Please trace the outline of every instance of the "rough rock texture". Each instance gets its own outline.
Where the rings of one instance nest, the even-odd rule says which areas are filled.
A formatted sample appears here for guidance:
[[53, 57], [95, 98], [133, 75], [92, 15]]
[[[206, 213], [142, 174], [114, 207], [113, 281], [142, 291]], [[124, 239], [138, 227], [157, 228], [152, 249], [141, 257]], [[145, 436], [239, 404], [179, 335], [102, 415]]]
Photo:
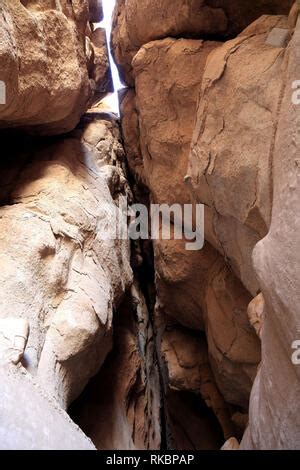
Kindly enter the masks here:
[[[187, 167], [197, 101], [207, 58], [212, 51], [218, 50], [219, 43], [194, 40], [184, 40], [165, 39], [152, 42], [142, 47], [133, 60], [136, 89], [125, 92], [121, 104], [122, 126], [127, 159], [131, 170], [136, 180], [149, 187], [151, 200], [157, 203], [186, 203], [194, 196], [192, 188], [183, 182]], [[222, 257], [210, 244], [206, 243], [202, 251], [186, 251], [185, 240], [170, 241], [158, 240], [154, 244], [157, 297], [157, 303], [164, 312], [186, 327], [206, 331], [208, 340], [209, 356], [216, 379], [222, 393], [227, 401], [247, 409], [250, 392], [260, 357], [259, 343], [248, 320], [247, 309], [251, 297], [240, 282], [229, 270]]]
[[239, 442], [235, 439], [237, 438], [231, 437], [233, 438], [228, 439], [222, 447], [221, 450], [228, 450], [230, 451], [235, 450], [239, 450]]
[[115, 59], [122, 77], [126, 83], [132, 86], [134, 82], [132, 70], [132, 60], [141, 46], [154, 40], [169, 37], [201, 37], [209, 35], [216, 35], [227, 37], [240, 32], [249, 24], [263, 14], [287, 14], [291, 5], [293, 4], [293, 0], [253, 0], [249, 1], [231, 0], [165, 0], [161, 3], [157, 0], [117, 0], [113, 21], [112, 46]]
[[[299, 150], [298, 81], [299, 75], [300, 19], [293, 38], [294, 22], [289, 32], [287, 17], [259, 15], [287, 13], [293, 0], [163, 0], [118, 0], [113, 18], [112, 48], [122, 77], [132, 88], [120, 92], [124, 149], [116, 118], [99, 112], [103, 106], [99, 101], [112, 87], [104, 31], [92, 25], [103, 17], [101, 0], [2, 0], [0, 8], [0, 123], [3, 154], [0, 164], [0, 439], [2, 448], [93, 449], [93, 445], [67, 416], [65, 410], [100, 449], [276, 449], [299, 448], [299, 365], [295, 364], [295, 341], [300, 339], [299, 310]], [[205, 203], [205, 243], [202, 251], [186, 251], [186, 240], [160, 240], [129, 243], [115, 234], [116, 217], [124, 230], [129, 218], [120, 210], [126, 198], [131, 202], [179, 204]], [[61, 137], [32, 137], [32, 134], [58, 134], [73, 131]], [[90, 104], [95, 105], [73, 130]], [[131, 175], [127, 176], [124, 148]], [[21, 414], [15, 403], [24, 402]]]
[[[0, 79], [6, 84], [6, 104], [0, 107], [0, 128], [25, 126], [36, 133], [49, 134], [58, 134], [72, 130], [78, 122], [82, 114], [86, 111], [94, 89], [94, 79], [98, 92], [102, 80], [101, 91], [108, 91], [105, 86], [108, 66], [106, 48], [102, 46], [98, 33], [94, 33], [95, 49], [95, 72], [88, 74], [87, 65], [85, 34], [89, 18], [89, 1], [47, 0], [2, 0], [0, 7]], [[91, 16], [93, 17], [94, 7], [92, 7]], [[90, 2], [94, 5], [98, 2]]]
[[0, 357], [1, 365], [6, 365], [12, 363], [16, 365], [22, 360], [28, 339], [29, 333], [29, 326], [28, 322], [24, 319], [20, 318], [7, 318], [3, 319], [0, 319]]
[[135, 75], [136, 103], [139, 115], [140, 144], [143, 160], [143, 178], [151, 190], [152, 200], [157, 203], [188, 202], [189, 196], [183, 185], [183, 179], [186, 173], [187, 161], [193, 129], [197, 100], [201, 84], [202, 74], [208, 54], [218, 43], [182, 39], [181, 40], [168, 39], [152, 42], [142, 47], [134, 59], [133, 64]]
[[0, 427], [0, 450], [94, 450], [95, 448], [92, 443], [83, 433], [71, 420], [67, 414], [56, 404], [54, 400], [50, 399], [31, 376], [22, 368], [14, 369], [6, 367], [0, 369], [0, 412], [1, 416]]
[[300, 303], [299, 278], [300, 257], [299, 252], [299, 232], [300, 228], [299, 209], [300, 199], [299, 144], [299, 104], [293, 103], [291, 84], [299, 74], [300, 22], [298, 18], [297, 28], [285, 56], [285, 86], [280, 111], [277, 133], [274, 150], [274, 197], [271, 226], [268, 234], [254, 249], [254, 263], [266, 304], [266, 315], [262, 331], [262, 359], [261, 366], [252, 391], [250, 407], [250, 426], [240, 446], [244, 449], [299, 449], [300, 437], [299, 405], [300, 381], [300, 366], [293, 364], [291, 358], [294, 351], [291, 346], [294, 341], [300, 339], [299, 307]]
[[143, 295], [135, 281], [130, 294], [115, 315], [114, 348], [98, 374], [78, 401], [71, 409], [71, 415], [84, 431], [93, 441], [98, 449], [112, 450], [117, 449], [123, 450], [146, 449], [159, 450], [161, 441], [160, 408], [161, 404], [159, 378], [152, 329], [148, 311]]
[[195, 200], [208, 205], [213, 212], [211, 219], [206, 222], [212, 226], [206, 229], [206, 236], [230, 263], [236, 274], [251, 293], [255, 296], [259, 288], [252, 264], [251, 255], [255, 244], [266, 235], [270, 222], [272, 198], [272, 159], [278, 116], [278, 109], [283, 83], [284, 70], [283, 65], [283, 49], [265, 44], [268, 34], [274, 27], [287, 26], [286, 17], [262, 17], [234, 40], [227, 42], [210, 55], [204, 74], [193, 139], [188, 173], [192, 178], [192, 193]]
[[[123, 93], [121, 107], [123, 134], [129, 167], [137, 182], [148, 186], [151, 201], [171, 203], [200, 202], [206, 204], [205, 248], [199, 253], [186, 253], [183, 241], [155, 241], [155, 263], [158, 311], [171, 317], [186, 327], [206, 332], [209, 364], [223, 400], [241, 409], [232, 413], [231, 421], [243, 429], [247, 423], [247, 411], [250, 392], [260, 359], [259, 337], [263, 338], [269, 305], [261, 282], [252, 265], [252, 251], [259, 240], [266, 236], [271, 222], [273, 181], [272, 164], [281, 110], [280, 106], [285, 82], [285, 52], [289, 39], [287, 18], [282, 16], [263, 16], [244, 30], [238, 37], [223, 44], [189, 39], [164, 39], [165, 32], [152, 28], [156, 36], [147, 36], [147, 27], [155, 17], [147, 3], [148, 21], [139, 31], [141, 24], [136, 13], [134, 23], [130, 23], [135, 2], [120, 2], [116, 11], [113, 44], [117, 41], [115, 56], [128, 83], [135, 88]], [[170, 417], [180, 403], [184, 409], [199, 375], [186, 376], [185, 371], [175, 368], [171, 358], [165, 375], [166, 401], [165, 405], [175, 446], [180, 442], [184, 445], [180, 425], [192, 438], [195, 434], [186, 428], [185, 411], [176, 426]], [[230, 14], [230, 25], [224, 34], [230, 34], [230, 27], [239, 29], [238, 15]], [[271, 13], [282, 13], [279, 4], [265, 6]], [[245, 3], [244, 9], [255, 18], [255, 7]], [[165, 27], [173, 21], [178, 26], [175, 15], [166, 15]], [[256, 434], [256, 440], [244, 444], [252, 447], [263, 445]], [[258, 432], [250, 418], [248, 435]], [[162, 345], [160, 352], [162, 362], [167, 362], [165, 349]], [[253, 392], [254, 398], [259, 394], [259, 377]], [[180, 354], [188, 355], [187, 339]], [[193, 126], [194, 132], [188, 166], [188, 157]], [[247, 26], [247, 14], [240, 25]], [[228, 12], [235, 2], [227, 2]], [[253, 407], [257, 406], [257, 397], [253, 399]], [[287, 10], [289, 2], [280, 5]], [[226, 438], [231, 437], [229, 428]], [[182, 30], [177, 33], [184, 36]]]
[[[165, 317], [162, 310], [158, 308], [156, 317], [157, 339], [161, 360], [161, 366], [163, 375], [166, 398], [165, 397], [167, 411], [169, 404], [169, 396], [174, 396], [174, 392], [190, 392], [194, 394], [194, 402], [205, 403], [207, 411], [203, 405], [204, 416], [209, 416], [209, 409], [213, 410], [211, 424], [212, 436], [219, 438], [218, 432], [214, 434], [213, 429], [221, 428], [225, 438], [231, 437], [234, 433], [234, 426], [230, 419], [230, 411], [217, 387], [215, 379], [210, 367], [205, 336], [184, 328], [169, 318]], [[176, 435], [176, 425], [172, 420], [172, 416], [167, 412], [167, 420], [169, 421], [170, 433], [169, 440], [172, 441]], [[194, 419], [201, 421], [201, 413], [197, 414], [197, 406]], [[200, 443], [201, 448], [205, 449], [205, 443], [201, 441], [203, 434], [201, 433]], [[213, 447], [217, 445], [216, 441], [212, 440], [210, 444]], [[175, 414], [175, 419], [176, 423], [181, 422]], [[187, 422], [186, 432], [189, 433], [189, 427]], [[178, 441], [175, 448], [181, 448]], [[219, 426], [216, 424], [215, 417], [219, 422]]]
[[[124, 156], [117, 123], [108, 116], [91, 113], [84, 120], [81, 128], [59, 143], [47, 144], [33, 156], [33, 160], [17, 180], [8, 205], [0, 207], [1, 318], [10, 317], [28, 319], [31, 331], [25, 356], [26, 367], [37, 376], [44, 388], [59, 401], [64, 408], [80, 393], [88, 381], [99, 369], [112, 345], [112, 324], [113, 310], [119, 303], [132, 278], [130, 265], [128, 240], [114, 240], [112, 217], [118, 213], [118, 196], [123, 197], [129, 192], [123, 172]], [[120, 222], [126, 224], [126, 220], [121, 218]]]
[[166, 314], [174, 318], [180, 323], [190, 328], [206, 331], [210, 363], [219, 388], [227, 402], [240, 406], [246, 411], [248, 404], [249, 396], [260, 358], [260, 346], [254, 331], [249, 322], [247, 314], [247, 307], [251, 299], [250, 295], [239, 281], [228, 268], [221, 256], [206, 242], [204, 249], [196, 252], [185, 250], [184, 240], [169, 241], [161, 240], [155, 242], [155, 261], [156, 271], [157, 301]]
[[125, 88], [119, 92], [120, 110], [122, 127], [122, 131], [124, 142], [124, 147], [130, 172], [134, 177], [135, 181], [142, 186], [146, 184], [146, 177], [144, 173], [143, 160], [143, 156], [141, 151], [140, 142], [139, 120], [138, 111], [136, 100], [136, 95], [134, 89]]
[[263, 296], [261, 292], [249, 303], [247, 312], [248, 314], [249, 320], [251, 324], [254, 328], [258, 336], [261, 338], [261, 333], [265, 316], [266, 314], [265, 301]]
[[90, 38], [92, 50], [89, 67], [90, 71], [90, 76], [94, 83], [94, 91], [93, 101], [98, 101], [105, 96], [106, 93], [115, 91], [114, 90], [108, 54], [106, 35], [105, 29], [101, 28], [96, 28], [91, 34]]

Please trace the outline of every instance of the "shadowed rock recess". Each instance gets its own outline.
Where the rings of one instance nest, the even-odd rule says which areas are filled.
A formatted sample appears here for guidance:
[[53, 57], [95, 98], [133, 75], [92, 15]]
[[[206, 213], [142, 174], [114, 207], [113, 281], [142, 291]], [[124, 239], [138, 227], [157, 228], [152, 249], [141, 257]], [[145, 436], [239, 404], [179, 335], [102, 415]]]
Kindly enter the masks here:
[[[277, 449], [300, 449], [300, 353], [296, 354], [300, 343], [300, 183], [299, 138], [300, 20], [289, 14], [293, 0], [116, 0], [112, 21], [111, 50], [125, 87], [119, 92], [120, 118], [102, 100], [113, 88], [105, 30], [96, 25], [104, 18], [101, 0], [1, 0], [0, 5], [0, 363], [0, 449], [198, 450]], [[129, 219], [121, 217], [123, 202], [146, 204], [204, 204], [205, 240], [202, 250], [187, 251], [185, 239], [132, 240], [115, 237], [113, 221], [118, 216], [125, 230]], [[21, 413], [16, 403], [24, 402]]]

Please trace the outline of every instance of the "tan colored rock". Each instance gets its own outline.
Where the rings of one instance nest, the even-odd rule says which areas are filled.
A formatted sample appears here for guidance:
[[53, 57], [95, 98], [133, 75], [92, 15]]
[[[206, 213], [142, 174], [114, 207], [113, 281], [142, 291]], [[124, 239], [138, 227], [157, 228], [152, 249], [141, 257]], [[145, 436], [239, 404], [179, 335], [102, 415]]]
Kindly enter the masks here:
[[159, 303], [165, 314], [175, 319], [181, 324], [191, 329], [201, 330], [205, 329], [204, 317], [205, 309], [205, 295], [209, 281], [212, 272], [219, 267], [219, 262], [222, 261], [218, 254], [209, 244], [205, 244], [204, 249], [197, 251], [187, 251], [185, 247], [185, 240], [155, 240], [154, 245], [155, 267], [157, 295]]
[[168, 38], [164, 40], [149, 43], [140, 49], [133, 62], [136, 92], [136, 106], [138, 111], [139, 121], [140, 146], [143, 159], [144, 178], [150, 190], [153, 201], [158, 203], [189, 202], [189, 195], [182, 181], [186, 173], [187, 161], [194, 124], [195, 112], [202, 79], [202, 75], [208, 55], [219, 43], [183, 39], [177, 40]]
[[206, 242], [202, 250], [194, 252], [185, 250], [185, 240], [159, 240], [154, 243], [157, 296], [157, 301], [164, 312], [184, 326], [198, 330], [205, 330], [207, 337], [210, 363], [219, 389], [227, 402], [237, 405], [247, 410], [250, 392], [257, 370], [257, 366], [260, 360], [260, 344], [254, 330], [248, 321], [247, 309], [251, 296], [227, 266], [221, 256]]
[[266, 44], [270, 45], [274, 47], [286, 47], [287, 44], [290, 38], [290, 34], [289, 30], [282, 28], [273, 28], [269, 34], [266, 40]]
[[239, 450], [239, 443], [236, 438], [232, 437], [226, 441], [222, 447], [221, 450], [228, 450], [232, 451], [233, 450]]
[[143, 296], [136, 281], [131, 290], [131, 293], [116, 313], [114, 336], [114, 347], [97, 376], [92, 380], [83, 394], [71, 409], [71, 415], [84, 431], [92, 440], [99, 450], [159, 450], [161, 441], [161, 402], [159, 378], [153, 334], [148, 310]]
[[135, 179], [140, 185], [146, 185], [146, 178], [144, 173], [143, 158], [140, 146], [139, 121], [138, 112], [136, 101], [136, 95], [134, 89], [124, 89], [119, 92], [120, 111], [122, 130], [124, 141], [124, 147], [129, 168]]
[[225, 264], [219, 262], [219, 269], [214, 271], [211, 275], [205, 298], [206, 304], [206, 332], [211, 366], [215, 376], [217, 384], [227, 402], [240, 406], [243, 410], [247, 410], [250, 393], [257, 371], [257, 367], [260, 360], [260, 343], [249, 321], [247, 313], [247, 307], [251, 297], [245, 288]]
[[247, 310], [249, 319], [251, 324], [254, 328], [258, 336], [261, 338], [261, 332], [263, 325], [265, 314], [265, 303], [264, 298], [262, 293], [258, 294], [250, 303]]
[[266, 44], [267, 35], [274, 27], [287, 26], [286, 17], [262, 17], [237, 38], [226, 43], [211, 54], [204, 72], [203, 81], [192, 145], [188, 174], [192, 177], [193, 195], [196, 201], [206, 204], [215, 212], [210, 222], [214, 225], [209, 232], [214, 232], [219, 242], [219, 251], [227, 258], [236, 274], [254, 297], [260, 289], [252, 265], [251, 255], [255, 244], [266, 235], [270, 222], [272, 203], [272, 158], [284, 72], [283, 63], [283, 49]]
[[95, 85], [95, 93], [93, 98], [93, 102], [101, 100], [107, 93], [114, 91], [107, 46], [106, 34], [105, 29], [101, 28], [97, 28], [92, 32], [91, 37], [91, 43], [93, 51], [90, 69], [91, 69], [90, 78], [94, 81]]
[[289, 14], [288, 21], [289, 29], [292, 35], [295, 31], [296, 27], [300, 11], [300, 7], [299, 2], [298, 0], [295, 0], [293, 5], [291, 9]]
[[115, 9], [113, 22], [112, 41], [112, 46], [115, 59], [122, 77], [127, 84], [133, 87], [134, 81], [132, 71], [132, 60], [140, 47], [154, 40], [169, 37], [195, 37], [200, 38], [209, 35], [215, 35], [229, 37], [238, 33], [263, 14], [287, 14], [294, 0], [245, 0], [241, 2], [237, 0], [209, 0], [205, 2], [201, 0], [165, 0], [161, 2], [150, 0], [118, 0]]
[[0, 320], [0, 364], [12, 363], [16, 365], [21, 361], [25, 350], [28, 339], [29, 333], [29, 325], [27, 321], [21, 318], [5, 318]]
[[47, 392], [56, 398], [64, 409], [80, 393], [88, 381], [99, 369], [112, 345], [112, 325], [113, 309], [117, 307], [132, 279], [129, 257], [129, 240], [115, 240], [113, 216], [119, 213], [118, 200], [129, 192], [123, 170], [124, 155], [117, 123], [111, 117], [89, 113], [80, 128], [59, 143], [43, 144], [44, 149], [34, 153], [32, 162], [24, 169], [10, 197], [9, 204], [0, 207], [0, 281], [1, 291], [0, 304], [1, 318], [13, 317], [27, 319], [31, 332], [24, 358], [24, 364], [37, 378]]
[[1, 414], [0, 427], [0, 450], [95, 450], [93, 444], [71, 420], [67, 413], [62, 410], [53, 399], [50, 398], [39, 386], [35, 379], [22, 368], [10, 367], [0, 368], [0, 410]]
[[[206, 43], [202, 41], [166, 39], [149, 43], [140, 49], [133, 62], [136, 84], [136, 97], [131, 89], [125, 93], [121, 105], [123, 134], [129, 165], [137, 181], [146, 184], [150, 191], [150, 198], [155, 202], [171, 204], [188, 202], [193, 195], [193, 188], [184, 182], [187, 165], [197, 100], [201, 85], [201, 70], [205, 69], [206, 60], [212, 50], [218, 50], [219, 43]], [[156, 240], [154, 246], [157, 298], [157, 302], [165, 313], [186, 327], [206, 331], [208, 336], [210, 360], [220, 389], [226, 400], [247, 409], [250, 392], [260, 357], [259, 342], [247, 318], [247, 307], [251, 299], [250, 295], [225, 265], [224, 260], [210, 244], [206, 243], [203, 249], [195, 252], [186, 250], [185, 240]]]
[[5, 103], [0, 105], [0, 128], [13, 127], [25, 127], [33, 132], [44, 134], [58, 134], [72, 130], [78, 122], [81, 116], [86, 110], [92, 94], [92, 89], [86, 65], [85, 46], [85, 35], [88, 19], [88, 0], [70, 2], [66, 0], [44, 0], [24, 0], [20, 1], [8, 0], [2, 0], [0, 7], [0, 76], [6, 88], [5, 93]]
[[230, 411], [217, 387], [215, 379], [210, 367], [206, 341], [204, 335], [199, 334], [175, 324], [171, 321], [167, 320], [166, 324], [160, 327], [159, 337], [161, 337], [160, 353], [163, 364], [166, 377], [165, 378], [166, 386], [175, 391], [191, 392], [205, 402], [206, 406], [211, 409], [218, 420], [223, 431], [224, 437], [227, 438], [233, 434], [234, 430], [233, 424], [230, 420]]
[[284, 57], [284, 68], [286, 72], [282, 101], [279, 113], [279, 119], [273, 157], [274, 195], [271, 226], [268, 234], [255, 248], [253, 255], [254, 263], [266, 305], [266, 313], [262, 335], [262, 362], [251, 395], [249, 419], [249, 427], [245, 434], [241, 445], [241, 449], [273, 449], [277, 450], [300, 449], [300, 407], [299, 403], [300, 383], [300, 369], [297, 352], [292, 343], [300, 340], [299, 307], [300, 303], [299, 276], [300, 255], [299, 248], [300, 221], [299, 214], [300, 198], [299, 145], [299, 104], [297, 104], [297, 89], [291, 87], [296, 78], [300, 76], [299, 58], [300, 38], [300, 22], [298, 18], [297, 28]]

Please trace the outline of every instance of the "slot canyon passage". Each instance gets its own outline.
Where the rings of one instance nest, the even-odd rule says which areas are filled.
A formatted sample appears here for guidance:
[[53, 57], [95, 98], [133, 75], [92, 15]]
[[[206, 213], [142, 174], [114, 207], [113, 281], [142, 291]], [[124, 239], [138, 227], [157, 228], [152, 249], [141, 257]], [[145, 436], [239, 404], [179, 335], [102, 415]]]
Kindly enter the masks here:
[[[300, 19], [290, 14], [293, 0], [116, 0], [113, 14], [110, 46], [100, 23], [109, 0], [0, 0], [0, 371], [0, 449], [198, 450], [229, 449], [300, 449], [300, 355], [295, 354], [300, 343], [300, 159]], [[113, 237], [113, 222], [125, 200], [131, 204], [204, 205], [205, 241], [201, 250], [186, 250], [186, 239], [130, 239]], [[105, 100], [114, 89], [109, 46], [123, 85], [119, 91], [120, 115]]]

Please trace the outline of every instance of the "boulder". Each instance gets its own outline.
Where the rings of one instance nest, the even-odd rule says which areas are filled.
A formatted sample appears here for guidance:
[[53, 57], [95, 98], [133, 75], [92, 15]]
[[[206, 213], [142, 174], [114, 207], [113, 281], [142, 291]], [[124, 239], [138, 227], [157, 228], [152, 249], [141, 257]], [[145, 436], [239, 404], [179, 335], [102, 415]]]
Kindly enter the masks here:
[[92, 440], [99, 450], [159, 450], [161, 443], [161, 401], [159, 377], [153, 333], [146, 301], [136, 279], [130, 291], [116, 313], [114, 323], [114, 348], [107, 358], [97, 376], [92, 380], [78, 400], [71, 406], [70, 413], [75, 421]]
[[[272, 204], [272, 160], [284, 74], [283, 59], [284, 48], [272, 46], [266, 43], [269, 33], [273, 28], [287, 26], [287, 17], [270, 16], [261, 18], [235, 39], [226, 43], [211, 53], [204, 72], [195, 128], [192, 141], [188, 173], [191, 178], [192, 194], [193, 200], [208, 205], [214, 214], [206, 222], [213, 225], [206, 232], [214, 234], [214, 240], [209, 239], [229, 262], [236, 275], [254, 297], [259, 292], [259, 285], [253, 269], [251, 256], [254, 247], [258, 241], [266, 235], [270, 223]], [[215, 243], [216, 237], [219, 243]]]
[[[32, 153], [32, 159], [15, 183], [6, 205], [0, 206], [0, 263], [1, 269], [0, 280], [1, 292], [0, 303], [1, 319], [13, 318], [27, 320], [31, 331], [23, 360], [24, 366], [36, 376], [39, 382], [50, 395], [55, 397], [64, 409], [83, 389], [91, 376], [96, 374], [112, 346], [112, 325], [113, 311], [120, 302], [126, 289], [130, 286], [132, 278], [128, 240], [117, 240], [112, 219], [120, 213], [119, 200], [130, 194], [123, 169], [124, 163], [124, 154], [116, 121], [108, 116], [91, 113], [82, 122], [81, 127], [62, 141], [54, 142], [43, 141], [40, 148]], [[120, 217], [120, 224], [128, 222]]]
[[186, 174], [187, 162], [194, 124], [197, 102], [202, 80], [202, 75], [208, 55], [219, 44], [214, 42], [205, 42], [200, 40], [168, 39], [149, 43], [140, 49], [133, 62], [135, 79], [136, 101], [135, 105], [138, 111], [139, 121], [139, 143], [143, 160], [143, 178], [146, 182], [151, 192], [153, 202], [171, 204], [175, 202], [184, 203], [189, 201], [189, 195], [184, 185], [183, 180]]
[[109, 66], [103, 35], [95, 32], [92, 40], [95, 44], [95, 53], [92, 62], [93, 70], [88, 71], [87, 64], [91, 65], [90, 51], [86, 44], [85, 34], [88, 26], [88, 0], [70, 2], [66, 0], [24, 0], [20, 1], [10, 0], [2, 0], [0, 9], [0, 128], [22, 127], [34, 134], [62, 134], [73, 129], [89, 106], [96, 84], [96, 91], [106, 92], [111, 90]]
[[0, 369], [0, 393], [1, 397], [0, 406], [1, 419], [0, 424], [0, 449], [5, 451], [10, 450], [39, 450], [95, 450], [94, 445], [72, 421], [66, 412], [61, 409], [54, 400], [49, 397], [39, 386], [35, 379], [22, 368], [14, 369], [6, 367]]
[[247, 313], [247, 307], [251, 300], [251, 296], [225, 263], [222, 257], [207, 242], [201, 251], [186, 251], [184, 240], [157, 240], [154, 245], [157, 295], [157, 302], [163, 312], [185, 327], [206, 332], [209, 360], [218, 388], [227, 402], [239, 406], [245, 411], [248, 407], [249, 397], [260, 359], [260, 343], [254, 329], [250, 324]]
[[165, 0], [161, 3], [157, 0], [117, 0], [114, 14], [112, 36], [112, 46], [114, 57], [119, 69], [121, 77], [128, 85], [133, 86], [134, 78], [132, 71], [132, 60], [140, 47], [154, 40], [163, 39], [167, 37], [200, 38], [211, 36], [217, 36], [224, 39], [236, 35], [256, 19], [265, 14], [287, 14], [294, 0], [243, 0], [206, 0]]
[[292, 84], [300, 74], [299, 59], [300, 37], [300, 20], [284, 57], [284, 68], [286, 72], [282, 100], [279, 112], [277, 133], [274, 147], [273, 160], [274, 195], [271, 225], [267, 236], [256, 245], [253, 255], [254, 263], [266, 305], [266, 312], [262, 333], [262, 362], [251, 394], [249, 420], [249, 427], [241, 443], [241, 449], [281, 450], [298, 449], [300, 441], [300, 407], [298, 398], [300, 391], [300, 377], [299, 354], [297, 347], [300, 343], [299, 307], [300, 303], [299, 278], [300, 274], [299, 269], [300, 260], [299, 243], [300, 220], [299, 215], [300, 193], [299, 148], [299, 103], [297, 99], [297, 88], [293, 92]]

